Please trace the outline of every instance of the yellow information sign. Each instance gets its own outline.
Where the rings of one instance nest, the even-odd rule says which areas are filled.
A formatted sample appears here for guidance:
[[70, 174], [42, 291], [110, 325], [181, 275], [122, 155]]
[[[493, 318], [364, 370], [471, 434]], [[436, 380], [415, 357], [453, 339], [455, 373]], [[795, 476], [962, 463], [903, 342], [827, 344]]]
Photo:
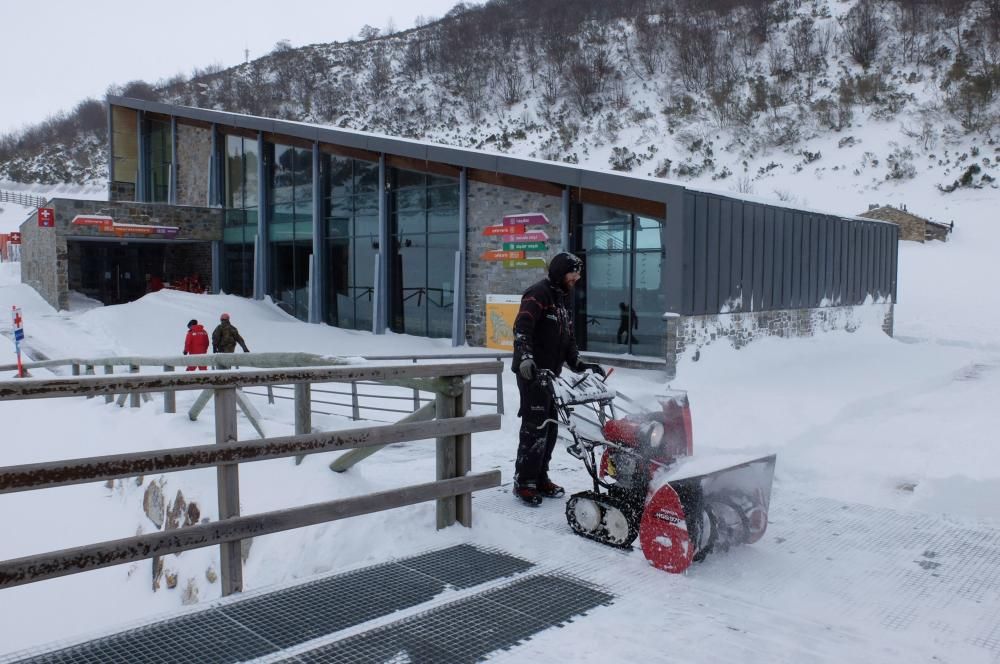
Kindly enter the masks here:
[[513, 325], [519, 309], [521, 300], [521, 295], [498, 295], [488, 294], [486, 306], [486, 346], [493, 349], [504, 350], [513, 350]]

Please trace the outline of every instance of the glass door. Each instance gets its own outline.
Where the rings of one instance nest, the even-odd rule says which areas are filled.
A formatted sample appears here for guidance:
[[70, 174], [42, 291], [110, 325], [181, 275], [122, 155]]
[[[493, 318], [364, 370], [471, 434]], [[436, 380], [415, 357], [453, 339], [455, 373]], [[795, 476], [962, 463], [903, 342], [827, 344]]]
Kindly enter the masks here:
[[660, 357], [662, 352], [664, 300], [663, 265], [665, 250], [663, 238], [664, 221], [593, 205], [582, 205], [581, 254], [585, 262], [584, 275], [576, 297], [577, 311], [577, 339], [581, 349], [598, 352]]

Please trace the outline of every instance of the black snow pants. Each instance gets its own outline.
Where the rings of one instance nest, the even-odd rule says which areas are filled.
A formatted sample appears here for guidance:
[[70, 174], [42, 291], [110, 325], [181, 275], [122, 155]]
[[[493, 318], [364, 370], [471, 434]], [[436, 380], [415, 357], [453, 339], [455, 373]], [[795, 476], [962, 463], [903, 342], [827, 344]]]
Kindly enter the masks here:
[[538, 380], [526, 381], [518, 374], [517, 383], [520, 394], [520, 408], [518, 413], [522, 420], [519, 436], [519, 443], [515, 465], [515, 481], [521, 485], [533, 483], [548, 479], [549, 462], [556, 442], [558, 430], [555, 423], [551, 422], [544, 426], [541, 424], [547, 419], [557, 419], [555, 404], [547, 387]]

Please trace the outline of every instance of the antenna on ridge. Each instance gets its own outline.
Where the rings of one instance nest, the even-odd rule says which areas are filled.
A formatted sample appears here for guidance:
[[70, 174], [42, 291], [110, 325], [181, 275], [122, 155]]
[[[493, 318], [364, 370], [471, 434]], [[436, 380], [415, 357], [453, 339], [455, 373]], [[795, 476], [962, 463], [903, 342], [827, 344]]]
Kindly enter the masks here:
[[244, 48], [245, 59], [245, 63], [249, 63], [249, 50], [248, 46]]

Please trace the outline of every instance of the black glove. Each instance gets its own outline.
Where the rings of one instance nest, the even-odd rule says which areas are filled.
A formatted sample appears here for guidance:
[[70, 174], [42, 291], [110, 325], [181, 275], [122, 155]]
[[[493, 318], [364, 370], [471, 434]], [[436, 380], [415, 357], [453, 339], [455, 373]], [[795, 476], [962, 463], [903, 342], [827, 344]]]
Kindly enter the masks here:
[[577, 373], [581, 373], [589, 369], [594, 373], [600, 375], [605, 378], [607, 377], [606, 371], [597, 363], [578, 362], [575, 370]]
[[189, 353], [185, 350], [184, 352], [183, 350], [183, 354], [186, 355]]
[[537, 374], [537, 366], [534, 360], [530, 358], [526, 358], [519, 363], [518, 372], [519, 374], [524, 380], [531, 381], [535, 379]]

